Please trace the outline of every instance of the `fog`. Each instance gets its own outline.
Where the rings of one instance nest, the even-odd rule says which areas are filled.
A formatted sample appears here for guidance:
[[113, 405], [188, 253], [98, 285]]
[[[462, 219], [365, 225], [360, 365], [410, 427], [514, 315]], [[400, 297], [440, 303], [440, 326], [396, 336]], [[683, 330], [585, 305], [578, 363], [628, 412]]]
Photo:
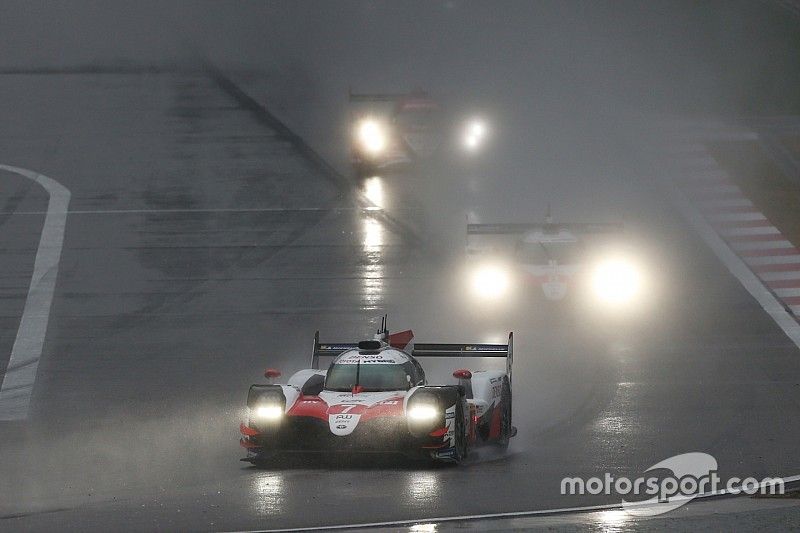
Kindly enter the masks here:
[[557, 96], [577, 99], [586, 94], [657, 106], [690, 106], [699, 110], [743, 112], [760, 105], [778, 106], [795, 103], [798, 54], [796, 22], [788, 12], [770, 4], [744, 1], [692, 2], [470, 2], [451, 0], [446, 1], [288, 2], [71, 2], [65, 3], [4, 1], [0, 26], [3, 36], [0, 66], [56, 66], [120, 62], [159, 64], [190, 61], [201, 54], [224, 64], [276, 71], [288, 67], [301, 71], [309, 83], [324, 86], [332, 80], [381, 86], [412, 85], [474, 92], [489, 91], [498, 97], [538, 99]]
[[[459, 506], [484, 480], [495, 493], [563, 506], [548, 483], [573, 467], [591, 473], [599, 464], [633, 468], [652, 464], [651, 455], [704, 447], [733, 463], [767, 469], [793, 461], [779, 454], [766, 466], [758, 446], [715, 448], [733, 433], [770, 434], [792, 410], [760, 422], [757, 402], [742, 422], [722, 407], [705, 409], [708, 396], [727, 397], [731, 391], [714, 381], [722, 367], [732, 381], [768, 383], [748, 351], [730, 340], [731, 361], [715, 342], [743, 330], [781, 357], [789, 353], [784, 340], [724, 270], [651, 187], [657, 164], [641, 153], [663, 117], [742, 117], [800, 112], [800, 23], [772, 2], [611, 1], [603, 2], [380, 1], [98, 2], [5, 1], [0, 8], [0, 70], [11, 74], [0, 88], [6, 128], [0, 163], [28, 164], [64, 180], [74, 193], [68, 235], [33, 423], [2, 435], [8, 470], [0, 494], [10, 494], [7, 514], [67, 508], [81, 519], [79, 504], [91, 503], [105, 519], [127, 520], [105, 501], [136, 496], [155, 503], [126, 528], [211, 529], [307, 525], [308, 493], [318, 489], [346, 512], [333, 521], [353, 520], [348, 499], [374, 497], [397, 517], [473, 513]], [[329, 465], [263, 472], [238, 467], [237, 429], [247, 384], [258, 381], [265, 363], [289, 374], [305, 365], [313, 331], [320, 328], [324, 341], [350, 341], [373, 330], [370, 320], [389, 311], [391, 329], [413, 328], [425, 342], [502, 340], [512, 328], [516, 334], [515, 419], [521, 430], [508, 459], [492, 453], [474, 476], [458, 470], [359, 470], [363, 485], [351, 484], [352, 472], [332, 473]], [[549, 203], [558, 221], [623, 221], [656, 286], [640, 321], [584, 320], [519, 295], [502, 310], [466, 303], [461, 277], [465, 214], [486, 222], [540, 222]], [[200, 71], [207, 61], [218, 67], [295, 131], [343, 175], [350, 178], [347, 90], [401, 92], [421, 87], [452, 108], [477, 111], [492, 125], [489, 150], [473, 167], [422, 166], [406, 174], [379, 176], [382, 207], [429, 243], [419, 248], [351, 209], [348, 197]], [[219, 518], [215, 523], [150, 519], [182, 506]], [[143, 77], [92, 77], [93, 69], [145, 70]], [[687, 390], [685, 403], [666, 416], [662, 408], [679, 385]], [[35, 250], [25, 234], [11, 237], [22, 261]], [[86, 76], [26, 76], [46, 70], [90, 71]], [[419, 479], [458, 493], [419, 492]], [[281, 505], [252, 501], [264, 489]], [[8, 211], [29, 191], [18, 183]], [[151, 66], [177, 75], [149, 76]], [[429, 252], [446, 248], [447, 262]], [[435, 371], [449, 378], [450, 362]], [[501, 508], [487, 499], [483, 512]], [[169, 213], [188, 206], [198, 213]]]

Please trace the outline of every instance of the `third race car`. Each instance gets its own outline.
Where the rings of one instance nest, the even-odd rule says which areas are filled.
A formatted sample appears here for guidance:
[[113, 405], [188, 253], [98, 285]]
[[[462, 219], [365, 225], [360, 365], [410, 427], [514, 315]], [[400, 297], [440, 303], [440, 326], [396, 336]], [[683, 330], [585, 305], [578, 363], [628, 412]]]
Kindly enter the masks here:
[[488, 139], [489, 129], [485, 119], [474, 115], [455, 117], [452, 111], [447, 112], [437, 100], [424, 91], [417, 90], [409, 93], [395, 94], [360, 94], [350, 93], [352, 132], [351, 157], [358, 178], [363, 178], [382, 173], [420, 161], [430, 160], [443, 152], [471, 156], [479, 154]]

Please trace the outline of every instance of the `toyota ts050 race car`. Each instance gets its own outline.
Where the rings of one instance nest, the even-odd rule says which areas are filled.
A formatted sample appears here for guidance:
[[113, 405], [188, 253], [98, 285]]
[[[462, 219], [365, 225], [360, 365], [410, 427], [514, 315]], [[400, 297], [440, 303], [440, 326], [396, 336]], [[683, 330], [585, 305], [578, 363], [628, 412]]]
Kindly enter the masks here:
[[[511, 375], [513, 358], [513, 335], [509, 334], [508, 344], [416, 344], [409, 352], [406, 347], [413, 337], [411, 330], [388, 335], [384, 324], [374, 339], [353, 343], [320, 343], [318, 331], [315, 336], [310, 368], [298, 371], [284, 384], [257, 384], [250, 387], [247, 397], [247, 421], [240, 424], [240, 444], [248, 451], [244, 460], [259, 465], [267, 465], [270, 459], [283, 452], [399, 452], [409, 456], [459, 464], [474, 446], [489, 445], [504, 449], [517, 431], [512, 425]], [[454, 372], [454, 384], [430, 385], [418, 360], [426, 357], [482, 358], [499, 357], [506, 360], [506, 371], [473, 371], [461, 369]], [[321, 357], [333, 357], [326, 371], [318, 368]], [[281, 375], [277, 370], [268, 369], [264, 375], [271, 380]]]
[[620, 252], [619, 241], [613, 246], [598, 241], [602, 235], [618, 241], [624, 229], [622, 223], [554, 223], [548, 209], [545, 223], [467, 224], [467, 256], [472, 264], [471, 281], [473, 293], [489, 298], [499, 298], [512, 289], [513, 281], [531, 283], [541, 288], [545, 298], [550, 301], [562, 301], [571, 293], [589, 295], [591, 300], [611, 305], [627, 304], [638, 296], [642, 283], [641, 267], [629, 254]]
[[407, 165], [420, 160], [427, 160], [444, 150], [470, 155], [478, 153], [487, 140], [488, 130], [485, 120], [475, 117], [456, 118], [446, 114], [438, 102], [422, 91], [415, 91], [407, 94], [350, 94], [352, 125], [352, 140], [351, 153], [353, 165], [359, 178], [368, 177], [395, 167]]

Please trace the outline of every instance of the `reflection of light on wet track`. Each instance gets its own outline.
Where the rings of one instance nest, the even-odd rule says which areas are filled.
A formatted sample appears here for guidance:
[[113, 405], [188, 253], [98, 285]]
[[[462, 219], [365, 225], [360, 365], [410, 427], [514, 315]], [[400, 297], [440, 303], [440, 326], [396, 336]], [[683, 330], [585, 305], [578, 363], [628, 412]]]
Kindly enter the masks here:
[[382, 247], [384, 243], [385, 231], [380, 222], [367, 214], [363, 214], [363, 242], [365, 261], [361, 275], [362, 279], [364, 299], [363, 305], [366, 309], [380, 306], [384, 287], [384, 268], [382, 256]]
[[384, 243], [384, 229], [378, 220], [368, 215], [363, 217], [363, 228], [364, 234], [363, 245], [366, 252], [380, 252], [380, 248]]
[[416, 524], [411, 526], [408, 531], [412, 533], [435, 533], [437, 530], [437, 525], [432, 523], [426, 524]]
[[253, 492], [255, 496], [253, 499], [254, 510], [260, 515], [281, 515], [284, 511], [284, 489], [283, 476], [278, 473], [264, 473], [255, 478], [253, 485]]
[[382, 179], [378, 176], [374, 176], [367, 179], [364, 184], [364, 194], [368, 200], [378, 208], [384, 208], [385, 204], [384, 189]]
[[435, 508], [441, 496], [441, 488], [442, 480], [433, 472], [418, 471], [409, 474], [407, 481], [408, 493], [412, 502], [418, 504], [428, 507], [432, 506]]
[[601, 528], [601, 530], [607, 533], [613, 533], [623, 531], [627, 529], [626, 526], [629, 520], [629, 516], [625, 511], [619, 510], [610, 510], [599, 513], [598, 522]]

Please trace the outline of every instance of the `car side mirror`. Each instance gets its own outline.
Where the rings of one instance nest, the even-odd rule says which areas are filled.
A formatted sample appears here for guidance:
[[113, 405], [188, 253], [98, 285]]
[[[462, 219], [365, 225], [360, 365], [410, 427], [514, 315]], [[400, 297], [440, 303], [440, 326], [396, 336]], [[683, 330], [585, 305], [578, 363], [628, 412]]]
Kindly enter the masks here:
[[460, 369], [453, 372], [453, 376], [458, 379], [464, 379], [468, 380], [471, 379], [472, 375], [471, 371], [467, 369]]

